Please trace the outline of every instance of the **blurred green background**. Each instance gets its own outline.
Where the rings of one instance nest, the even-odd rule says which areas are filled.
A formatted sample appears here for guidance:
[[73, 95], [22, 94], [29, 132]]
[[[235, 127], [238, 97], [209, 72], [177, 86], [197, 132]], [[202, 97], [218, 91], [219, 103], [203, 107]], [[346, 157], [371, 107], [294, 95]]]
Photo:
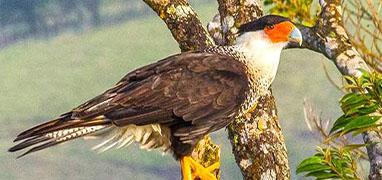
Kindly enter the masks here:
[[[98, 154], [89, 148], [98, 143], [81, 139], [29, 155], [20, 159], [16, 159], [17, 154], [8, 153], [7, 149], [13, 145], [12, 140], [21, 131], [65, 112], [109, 88], [128, 72], [138, 67], [179, 52], [178, 45], [172, 38], [164, 23], [141, 1], [118, 0], [110, 1], [100, 1], [100, 20], [94, 26], [89, 25], [61, 28], [53, 33], [34, 33], [27, 29], [28, 25], [4, 23], [0, 29], [0, 37], [14, 37], [2, 42], [0, 53], [0, 175], [0, 179], [180, 179], [179, 164], [169, 155], [162, 156], [158, 151], [146, 152], [133, 145], [127, 148]], [[331, 77], [340, 85], [340, 77], [333, 64], [321, 55], [307, 50], [285, 50], [282, 55], [279, 71], [273, 86], [273, 91], [277, 99], [278, 111], [286, 141], [293, 179], [305, 179], [294, 174], [295, 167], [303, 158], [313, 153], [317, 142], [306, 126], [303, 113], [303, 99], [307, 98], [313, 101], [320, 110], [325, 118], [332, 119], [337, 117], [340, 111], [337, 102], [341, 94], [329, 81], [322, 65], [326, 66]], [[241, 179], [241, 174], [235, 162], [225, 130], [221, 130], [212, 135], [215, 142], [222, 146], [222, 180]], [[214, 0], [205, 1], [196, 0], [191, 2], [205, 24], [210, 20], [217, 11], [217, 6]], [[18, 32], [24, 32], [24, 38], [16, 38]], [[133, 6], [135, 11], [129, 10]]]

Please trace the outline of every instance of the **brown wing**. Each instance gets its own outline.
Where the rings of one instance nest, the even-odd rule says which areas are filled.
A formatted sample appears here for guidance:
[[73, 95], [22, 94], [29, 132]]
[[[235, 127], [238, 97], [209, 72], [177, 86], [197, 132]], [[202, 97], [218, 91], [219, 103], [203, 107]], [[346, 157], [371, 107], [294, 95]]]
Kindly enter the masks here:
[[181, 137], [181, 141], [186, 141], [203, 134], [223, 127], [236, 115], [239, 108], [243, 101], [248, 88], [245, 66], [231, 57], [214, 54], [192, 52], [172, 56], [158, 62], [133, 71], [127, 75], [113, 88], [73, 110], [72, 118], [79, 119], [90, 119], [102, 115], [111, 120], [115, 125], [120, 126], [131, 124], [141, 125], [157, 123], [171, 125], [174, 129], [174, 135]]

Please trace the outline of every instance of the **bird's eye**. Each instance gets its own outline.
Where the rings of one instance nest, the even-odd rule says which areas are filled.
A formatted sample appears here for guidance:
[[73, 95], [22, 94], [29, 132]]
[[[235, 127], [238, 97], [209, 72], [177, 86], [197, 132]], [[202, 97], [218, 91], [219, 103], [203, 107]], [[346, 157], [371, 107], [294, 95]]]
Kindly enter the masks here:
[[274, 27], [274, 25], [268, 25], [267, 29], [268, 28], [269, 29], [273, 29]]

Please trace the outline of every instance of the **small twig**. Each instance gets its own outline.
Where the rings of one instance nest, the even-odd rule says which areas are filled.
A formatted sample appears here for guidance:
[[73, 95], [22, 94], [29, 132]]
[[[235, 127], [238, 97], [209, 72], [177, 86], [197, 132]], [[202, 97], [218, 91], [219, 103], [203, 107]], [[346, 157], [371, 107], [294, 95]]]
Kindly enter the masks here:
[[327, 4], [325, 0], [319, 0], [319, 3], [322, 8], [326, 6]]
[[323, 59], [321, 62], [322, 62], [322, 65], [326, 76], [330, 83], [338, 90], [342, 92], [344, 92], [342, 88], [333, 80], [334, 79], [330, 77], [328, 70], [325, 64], [324, 63]]

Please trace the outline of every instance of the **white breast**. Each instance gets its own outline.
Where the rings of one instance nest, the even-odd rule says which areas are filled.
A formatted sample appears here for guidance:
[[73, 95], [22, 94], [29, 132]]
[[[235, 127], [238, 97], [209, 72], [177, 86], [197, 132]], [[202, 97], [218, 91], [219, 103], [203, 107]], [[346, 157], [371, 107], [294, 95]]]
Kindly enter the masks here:
[[256, 31], [254, 32], [248, 32], [238, 37], [235, 46], [237, 50], [243, 53], [245, 57], [246, 63], [252, 68], [259, 71], [264, 76], [269, 77], [271, 83], [276, 75], [276, 73], [278, 68], [280, 57], [281, 52], [283, 48], [287, 43], [286, 42], [278, 43], [273, 43], [267, 36], [263, 31]]

